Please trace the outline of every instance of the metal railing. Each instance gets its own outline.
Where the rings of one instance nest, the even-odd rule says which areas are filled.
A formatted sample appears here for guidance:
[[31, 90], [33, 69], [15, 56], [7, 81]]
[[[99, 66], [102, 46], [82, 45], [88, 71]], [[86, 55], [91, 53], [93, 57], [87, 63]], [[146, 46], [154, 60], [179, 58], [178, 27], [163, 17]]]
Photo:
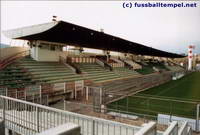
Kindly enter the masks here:
[[31, 135], [38, 133], [57, 126], [61, 125], [65, 123], [70, 122], [77, 124], [81, 127], [81, 134], [84, 135], [133, 135], [141, 128], [139, 127], [130, 125], [112, 121], [93, 117], [83, 115], [65, 111], [45, 106], [28, 102], [4, 96], [0, 96], [0, 118], [2, 118], [5, 122], [5, 127], [9, 129], [11, 129], [20, 134]]
[[96, 58], [96, 63], [102, 67], [103, 67], [104, 69], [105, 65], [103, 62]]
[[62, 56], [59, 57], [61, 63], [65, 65], [67, 67], [71, 69], [74, 73], [78, 73], [78, 70], [74, 67], [70, 65], [66, 62], [67, 60]]
[[96, 58], [96, 63], [105, 68], [110, 70], [111, 72], [113, 70], [112, 66], [106, 62], [98, 58]]
[[192, 130], [190, 126], [189, 126], [187, 121], [182, 121], [181, 125], [180, 123], [179, 125], [177, 121], [174, 121], [172, 122], [171, 123], [167, 129], [163, 134], [164, 135], [192, 135]]
[[163, 134], [164, 135], [177, 135], [178, 133], [178, 122], [177, 121], [173, 121], [167, 129]]
[[[150, 96], [146, 95], [146, 96], [139, 95], [135, 95], [133, 96], [127, 96], [127, 98], [122, 102], [121, 103], [116, 101], [116, 102], [107, 105], [107, 108], [116, 110], [113, 112], [116, 112], [124, 114], [130, 114], [140, 116], [138, 117], [147, 116], [146, 119], [157, 119], [158, 123], [161, 124], [165, 125], [172, 121], [179, 121], [179, 123], [185, 120], [188, 121], [188, 125], [193, 129], [193, 131], [199, 132], [200, 125], [199, 122], [200, 122], [199, 117], [199, 111], [198, 111], [200, 104], [199, 106], [199, 101], [189, 101], [191, 100], [186, 101], [182, 101], [177, 99], [167, 98], [163, 99], [162, 97], [156, 96]], [[175, 107], [178, 105], [190, 106], [191, 108], [189, 111], [188, 108]], [[168, 104], [167, 106], [163, 106], [159, 103], [163, 103]], [[153, 106], [159, 108], [159, 111], [154, 108], [153, 107]], [[135, 101], [140, 101], [140, 105]], [[133, 112], [135, 112], [142, 112], [139, 114]], [[148, 114], [152, 114], [150, 118]], [[165, 119], [164, 121], [162, 120]]]
[[[200, 131], [196, 130], [196, 125], [195, 120], [193, 121], [188, 120], [180, 117], [179, 118], [174, 116], [164, 115], [154, 115], [141, 113], [131, 112], [132, 111], [128, 110], [132, 108], [126, 109], [122, 109], [122, 110], [119, 108], [126, 108], [124, 104], [124, 106], [116, 105], [116, 107], [109, 107], [95, 106], [91, 104], [85, 104], [77, 102], [64, 101], [63, 104], [61, 103], [61, 102], [58, 104], [60, 109], [65, 109], [69, 111], [71, 111], [80, 110], [80, 113], [84, 113], [81, 110], [83, 110], [94, 111], [99, 110], [99, 112], [102, 112], [113, 118], [118, 120], [119, 122], [127, 120], [127, 119], [145, 123], [147, 123], [151, 121], [155, 121], [158, 124], [165, 127], [171, 123], [173, 121], [177, 121], [179, 126], [181, 126], [183, 122], [183, 121], [187, 121], [187, 125], [191, 128], [189, 129], [198, 132]], [[100, 117], [101, 117], [101, 115], [97, 116]], [[63, 106], [64, 107], [62, 108], [62, 104]], [[138, 108], [133, 108], [136, 109]], [[76, 112], [79, 113], [78, 111]], [[103, 117], [105, 117], [104, 115]]]
[[137, 132], [136, 135], [160, 135], [158, 134], [157, 133], [156, 126], [156, 122], [149, 122], [149, 123], [145, 125], [142, 129], [139, 129], [141, 130]]
[[30, 102], [31, 102], [44, 105], [48, 105], [48, 101], [49, 97], [47, 94], [42, 94], [41, 91], [39, 91], [32, 89], [34, 90], [29, 90], [17, 91], [17, 89], [8, 90], [8, 88], [0, 88], [0, 95], [14, 98], [27, 101]]

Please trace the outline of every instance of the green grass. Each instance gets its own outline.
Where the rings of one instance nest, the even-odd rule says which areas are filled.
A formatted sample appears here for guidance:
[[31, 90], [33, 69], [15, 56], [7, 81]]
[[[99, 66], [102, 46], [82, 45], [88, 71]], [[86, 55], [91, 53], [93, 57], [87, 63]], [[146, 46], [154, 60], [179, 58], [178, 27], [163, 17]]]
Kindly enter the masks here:
[[200, 100], [200, 72], [197, 72], [190, 74], [180, 79], [175, 81], [171, 81], [162, 85], [155, 87], [139, 93], [141, 96], [141, 94], [145, 94], [161, 96], [172, 97], [176, 98], [180, 98], [184, 100]]
[[[133, 96], [128, 97], [128, 99], [126, 98], [120, 100], [110, 104], [110, 105], [107, 106], [113, 109], [117, 109], [136, 113], [154, 115], [155, 117], [158, 113], [165, 114], [172, 114], [172, 115], [185, 117], [194, 118], [196, 117], [196, 104], [200, 102], [200, 72], [194, 72], [180, 79], [175, 81], [171, 81], [162, 85], [152, 88], [149, 89], [139, 93]], [[128, 108], [126, 107], [127, 105], [127, 100], [128, 102]]]

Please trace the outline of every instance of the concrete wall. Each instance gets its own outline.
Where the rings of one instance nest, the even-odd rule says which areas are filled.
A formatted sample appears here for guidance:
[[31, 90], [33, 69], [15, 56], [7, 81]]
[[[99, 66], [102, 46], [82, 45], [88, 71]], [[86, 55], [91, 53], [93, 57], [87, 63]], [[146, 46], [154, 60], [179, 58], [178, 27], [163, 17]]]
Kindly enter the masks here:
[[59, 60], [59, 56], [61, 56], [66, 57], [67, 55], [67, 53], [59, 50], [58, 49], [54, 50], [50, 50], [49, 48], [43, 47], [42, 48], [37, 46], [33, 47], [31, 49], [31, 56], [34, 60], [39, 61], [45, 61], [54, 62], [58, 62]]
[[5, 129], [3, 120], [0, 120], [0, 135], [5, 135]]
[[40, 48], [38, 48], [37, 51], [38, 51], [37, 60], [40, 61], [59, 61], [59, 56], [63, 56], [64, 55], [62, 51], [56, 51], [58, 50], [54, 51], [48, 50]]
[[32, 47], [30, 50], [30, 56], [34, 59], [36, 60], [37, 59], [36, 56], [36, 47]]
[[81, 135], [80, 125], [79, 127], [78, 125], [71, 123], [68, 123], [61, 125], [57, 127], [53, 128], [50, 129], [40, 133], [37, 135]]
[[9, 48], [0, 48], [0, 60], [3, 60], [16, 54], [27, 50], [30, 48], [16, 47], [11, 47]]
[[38, 61], [42, 61], [57, 62], [59, 61], [59, 56], [61, 56], [66, 57], [67, 55], [66, 50], [64, 53], [63, 48], [65, 45], [63, 44], [51, 42], [41, 41], [33, 41], [31, 42], [30, 43], [31, 56], [34, 60]]

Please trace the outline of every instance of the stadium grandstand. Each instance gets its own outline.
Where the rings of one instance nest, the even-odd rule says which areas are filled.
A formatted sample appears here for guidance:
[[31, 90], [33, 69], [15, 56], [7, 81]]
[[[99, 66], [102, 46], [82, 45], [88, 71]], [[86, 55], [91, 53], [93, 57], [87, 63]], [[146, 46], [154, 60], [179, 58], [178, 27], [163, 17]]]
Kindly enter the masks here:
[[[190, 135], [200, 132], [199, 116], [200, 102], [199, 95], [194, 96], [199, 86], [195, 79], [199, 78], [199, 72], [195, 71], [198, 67], [198, 57], [195, 64], [190, 62], [186, 56], [156, 49], [137, 43], [126, 40], [100, 31], [96, 31], [88, 28], [63, 21], [59, 21], [53, 20], [53, 22], [36, 25], [4, 31], [4, 35], [13, 40], [24, 40], [28, 46], [25, 47], [9, 46], [9, 48], [0, 48], [1, 53], [0, 60], [0, 135], [4, 132], [11, 134], [31, 135], [36, 134], [43, 135], [47, 134], [80, 135], [154, 135]], [[187, 93], [188, 85], [183, 85], [192, 79], [196, 84], [193, 88], [193, 95]], [[181, 92], [180, 88], [184, 92], [188, 94], [182, 97], [177, 96]], [[186, 68], [191, 64], [191, 69]], [[197, 68], [193, 68], [196, 64]]]

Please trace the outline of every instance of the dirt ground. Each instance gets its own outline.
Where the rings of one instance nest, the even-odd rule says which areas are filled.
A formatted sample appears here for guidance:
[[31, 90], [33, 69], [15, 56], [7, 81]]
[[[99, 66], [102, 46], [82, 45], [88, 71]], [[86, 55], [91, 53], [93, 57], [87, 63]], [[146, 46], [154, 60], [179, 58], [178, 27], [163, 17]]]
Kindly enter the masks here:
[[[64, 107], [66, 109], [65, 110], [78, 113], [80, 114], [89, 115], [87, 116], [92, 116], [105, 119], [108, 120], [110, 120], [115, 121], [132, 125], [137, 126], [141, 126], [145, 123], [146, 123], [150, 122], [146, 119], [136, 118], [138, 119], [131, 119], [113, 116], [109, 115], [105, 113], [100, 113], [92, 111], [94, 110], [91, 104], [85, 102], [85, 104], [82, 103], [84, 102], [70, 101], [69, 103], [69, 101], [65, 103], [65, 107], [64, 106], [64, 102], [59, 102], [53, 105], [50, 106], [53, 107], [60, 109], [63, 109], [64, 111]], [[161, 131], [162, 131], [166, 130], [167, 126], [163, 125], [157, 125], [157, 129]]]
[[[65, 104], [65, 108], [64, 105], [64, 101], [62, 101], [52, 105], [50, 106], [52, 107], [68, 111], [75, 112], [80, 114], [89, 115], [87, 116], [92, 116], [109, 120], [115, 121], [132, 125], [137, 126], [141, 126], [145, 123], [148, 123], [149, 121], [150, 120], [140, 118], [134, 119], [118, 117], [109, 115], [105, 113], [100, 113], [92, 111], [94, 110], [93, 106], [89, 103], [88, 102], [72, 101], [66, 101]], [[157, 124], [157, 129], [160, 131], [164, 131], [166, 130], [168, 126], [164, 125]], [[200, 135], [200, 133], [197, 133], [193, 132], [193, 135]]]

